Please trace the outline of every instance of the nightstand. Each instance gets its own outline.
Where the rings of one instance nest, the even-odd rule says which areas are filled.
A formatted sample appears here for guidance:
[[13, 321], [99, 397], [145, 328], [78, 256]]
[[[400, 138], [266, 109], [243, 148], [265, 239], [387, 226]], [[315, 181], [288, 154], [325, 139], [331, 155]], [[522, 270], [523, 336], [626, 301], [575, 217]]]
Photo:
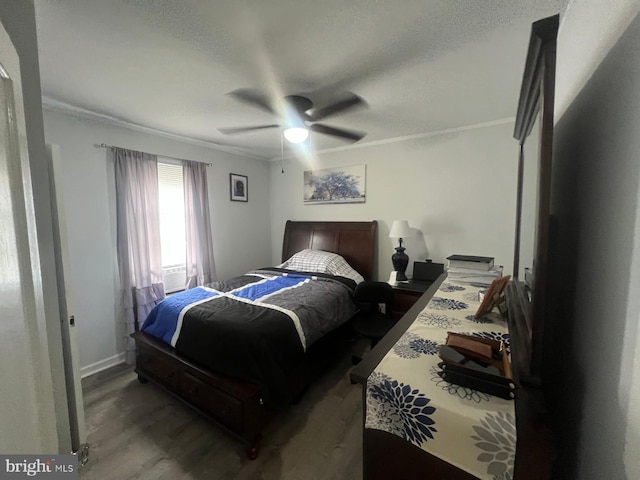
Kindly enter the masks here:
[[394, 317], [399, 318], [403, 316], [416, 302], [425, 291], [432, 285], [433, 281], [414, 281], [410, 280], [409, 282], [400, 282], [393, 286], [394, 292], [393, 315]]

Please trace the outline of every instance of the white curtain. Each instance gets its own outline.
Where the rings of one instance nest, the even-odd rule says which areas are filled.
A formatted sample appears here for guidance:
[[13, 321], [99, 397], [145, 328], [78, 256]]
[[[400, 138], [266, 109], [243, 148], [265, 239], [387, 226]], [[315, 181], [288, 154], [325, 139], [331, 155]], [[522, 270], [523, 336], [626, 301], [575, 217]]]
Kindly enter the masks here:
[[215, 265], [213, 256], [212, 235], [208, 198], [207, 175], [207, 167], [204, 163], [188, 161], [183, 161], [183, 172], [185, 199], [186, 237], [187, 244], [186, 253], [186, 270], [187, 280], [186, 289], [208, 284], [216, 280]]
[[162, 280], [162, 268], [159, 223], [157, 166], [157, 156], [118, 148], [113, 148], [116, 182], [117, 234], [117, 247], [124, 320], [126, 325], [125, 338], [126, 359], [130, 364], [135, 362], [135, 345], [129, 334], [135, 332], [135, 321], [140, 322], [140, 326], [153, 307], [163, 299], [165, 295]]

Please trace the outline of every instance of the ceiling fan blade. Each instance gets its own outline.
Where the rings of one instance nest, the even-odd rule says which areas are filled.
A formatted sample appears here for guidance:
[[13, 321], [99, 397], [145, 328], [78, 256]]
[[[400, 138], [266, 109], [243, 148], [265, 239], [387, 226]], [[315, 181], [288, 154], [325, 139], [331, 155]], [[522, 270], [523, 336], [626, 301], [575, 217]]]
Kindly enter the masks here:
[[259, 130], [273, 128], [278, 128], [281, 126], [277, 124], [270, 125], [265, 125], [249, 127], [229, 127], [217, 128], [222, 133], [228, 135], [232, 135], [244, 133]]
[[318, 109], [314, 109], [309, 116], [310, 121], [315, 121], [320, 120], [340, 112], [353, 109], [357, 107], [366, 107], [367, 105], [366, 101], [357, 95], [349, 92], [348, 96], [331, 104]]
[[241, 88], [228, 93], [228, 95], [242, 102], [259, 108], [269, 113], [275, 113], [272, 107], [268, 96], [257, 90], [246, 88]]
[[364, 137], [366, 133], [332, 127], [322, 124], [313, 124], [309, 127], [311, 131], [339, 137], [353, 141], [357, 141]]

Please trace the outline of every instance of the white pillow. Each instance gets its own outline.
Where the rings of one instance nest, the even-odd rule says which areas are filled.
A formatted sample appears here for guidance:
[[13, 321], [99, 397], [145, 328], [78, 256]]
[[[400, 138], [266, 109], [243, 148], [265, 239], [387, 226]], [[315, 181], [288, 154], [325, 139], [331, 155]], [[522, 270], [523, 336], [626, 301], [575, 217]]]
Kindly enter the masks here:
[[363, 277], [349, 265], [343, 257], [334, 253], [319, 250], [305, 249], [295, 254], [290, 258], [278, 267], [305, 272], [313, 272], [322, 273], [349, 278], [353, 280], [357, 283], [364, 281]]

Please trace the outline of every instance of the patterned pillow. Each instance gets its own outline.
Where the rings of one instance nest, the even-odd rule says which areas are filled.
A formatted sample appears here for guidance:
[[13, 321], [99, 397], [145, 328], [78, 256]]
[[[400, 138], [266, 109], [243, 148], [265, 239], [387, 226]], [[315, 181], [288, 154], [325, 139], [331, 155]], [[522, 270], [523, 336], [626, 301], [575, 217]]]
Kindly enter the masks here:
[[324, 273], [349, 278], [359, 283], [364, 280], [362, 276], [349, 265], [343, 257], [337, 254], [318, 250], [306, 249], [295, 254], [278, 267], [298, 271]]

